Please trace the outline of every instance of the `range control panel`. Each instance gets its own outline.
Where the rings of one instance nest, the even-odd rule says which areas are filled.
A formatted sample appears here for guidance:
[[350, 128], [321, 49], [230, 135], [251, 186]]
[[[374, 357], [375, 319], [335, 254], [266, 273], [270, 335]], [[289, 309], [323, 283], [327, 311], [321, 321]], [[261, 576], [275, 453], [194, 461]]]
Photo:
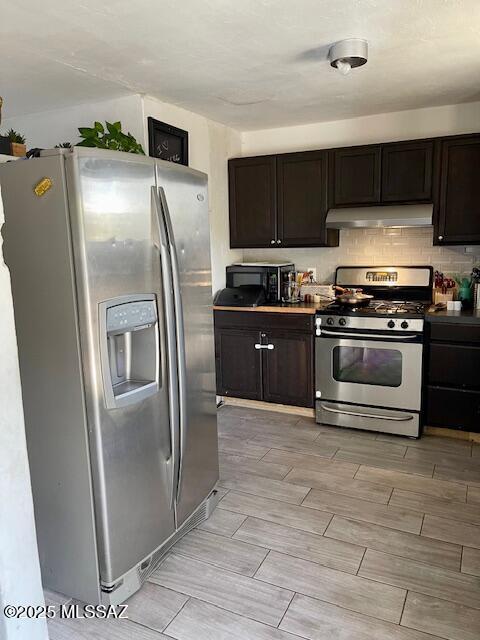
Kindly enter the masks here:
[[396, 283], [398, 280], [398, 271], [366, 271], [366, 280], [369, 282], [380, 283], [378, 282], [391, 283]]
[[131, 302], [108, 308], [107, 313], [107, 317], [106, 328], [109, 333], [120, 331], [125, 332], [153, 324], [157, 321], [157, 315], [156, 306], [154, 301], [147, 300], [145, 301]]
[[345, 330], [351, 330], [390, 331], [399, 332], [406, 331], [418, 333], [423, 332], [424, 324], [424, 320], [420, 318], [406, 318], [401, 316], [392, 318], [366, 316], [333, 316], [324, 315], [316, 317], [315, 323], [317, 336], [322, 335], [325, 329], [328, 336], [328, 329]]

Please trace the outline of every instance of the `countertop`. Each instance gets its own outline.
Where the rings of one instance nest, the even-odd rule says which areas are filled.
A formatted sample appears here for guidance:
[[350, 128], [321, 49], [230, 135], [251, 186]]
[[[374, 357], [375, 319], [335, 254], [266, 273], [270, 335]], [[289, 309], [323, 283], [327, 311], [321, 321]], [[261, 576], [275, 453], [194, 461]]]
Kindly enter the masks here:
[[440, 322], [460, 324], [476, 324], [480, 325], [480, 308], [475, 310], [467, 310], [455, 311], [445, 310], [432, 313], [427, 312], [425, 317], [428, 322]]
[[[329, 303], [308, 303], [303, 302], [296, 304], [289, 304], [283, 303], [254, 307], [228, 306], [213, 306], [214, 310], [223, 311], [258, 312], [275, 313], [286, 313], [315, 315], [316, 311], [323, 309]], [[425, 318], [428, 322], [447, 322], [461, 324], [476, 324], [480, 325], [480, 309], [475, 310], [449, 311], [446, 310], [433, 313], [426, 313]]]
[[281, 313], [307, 314], [314, 315], [318, 309], [319, 310], [325, 307], [329, 303], [309, 303], [302, 302], [295, 304], [279, 303], [274, 305], [266, 306], [249, 307], [233, 306], [213, 306], [214, 310], [221, 311], [231, 311], [254, 312]]

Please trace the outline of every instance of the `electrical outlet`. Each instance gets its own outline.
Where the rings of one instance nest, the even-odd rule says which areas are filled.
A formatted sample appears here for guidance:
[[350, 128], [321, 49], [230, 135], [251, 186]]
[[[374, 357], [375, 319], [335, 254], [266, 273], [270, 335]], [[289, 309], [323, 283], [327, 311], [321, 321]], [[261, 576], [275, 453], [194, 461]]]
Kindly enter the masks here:
[[308, 272], [311, 272], [313, 275], [313, 279], [316, 283], [317, 277], [317, 269], [314, 267], [309, 267], [305, 270]]

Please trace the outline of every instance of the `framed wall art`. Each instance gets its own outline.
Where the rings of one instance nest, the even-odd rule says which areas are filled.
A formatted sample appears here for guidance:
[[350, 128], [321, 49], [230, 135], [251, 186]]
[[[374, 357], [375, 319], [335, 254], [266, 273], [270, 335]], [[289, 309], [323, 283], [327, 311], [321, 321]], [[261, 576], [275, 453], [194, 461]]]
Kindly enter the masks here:
[[188, 166], [188, 132], [179, 128], [157, 120], [148, 116], [149, 148], [149, 155], [164, 160], [177, 163]]

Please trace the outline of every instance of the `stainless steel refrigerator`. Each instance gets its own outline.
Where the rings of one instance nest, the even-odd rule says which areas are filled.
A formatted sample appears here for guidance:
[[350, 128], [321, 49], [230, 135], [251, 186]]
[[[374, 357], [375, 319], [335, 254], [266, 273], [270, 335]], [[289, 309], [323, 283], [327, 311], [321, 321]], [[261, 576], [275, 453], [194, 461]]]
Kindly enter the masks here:
[[5, 209], [4, 252], [11, 274], [37, 532], [44, 586], [89, 603], [120, 603], [138, 589], [167, 549], [183, 534], [208, 516], [215, 504], [218, 466], [207, 176], [186, 167], [137, 155], [77, 147], [72, 150], [44, 151], [39, 158], [8, 163], [0, 167], [0, 180]]

